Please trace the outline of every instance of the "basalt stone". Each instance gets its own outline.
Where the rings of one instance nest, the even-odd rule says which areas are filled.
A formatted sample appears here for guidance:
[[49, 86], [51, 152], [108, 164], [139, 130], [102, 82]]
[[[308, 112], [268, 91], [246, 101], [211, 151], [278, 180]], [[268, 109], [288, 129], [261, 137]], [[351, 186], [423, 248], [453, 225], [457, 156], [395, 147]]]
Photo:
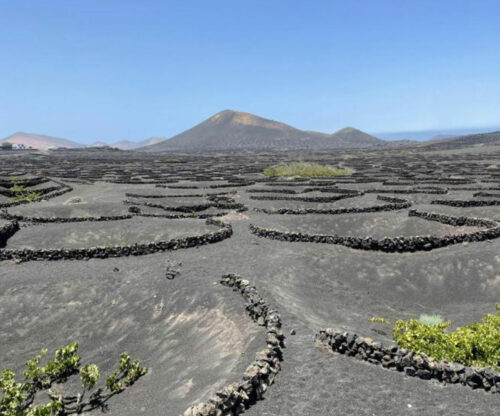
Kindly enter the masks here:
[[81, 260], [91, 258], [97, 258], [116, 257], [132, 255], [143, 255], [165, 250], [174, 250], [178, 248], [186, 248], [220, 241], [232, 235], [232, 226], [213, 219], [207, 219], [206, 223], [218, 226], [219, 230], [204, 235], [193, 237], [189, 237], [156, 243], [136, 244], [124, 247], [120, 246], [84, 249], [74, 249], [32, 250], [28, 249], [14, 250], [0, 249], [0, 260], [7, 260], [14, 257], [18, 258], [22, 261], [37, 260], [53, 260], [66, 259]]
[[353, 249], [376, 250], [387, 252], [413, 252], [419, 250], [426, 251], [459, 243], [465, 240], [470, 241], [481, 241], [485, 239], [492, 239], [500, 237], [500, 224], [494, 221], [481, 219], [460, 217], [458, 218], [439, 214], [419, 212], [413, 209], [409, 214], [411, 216], [417, 216], [432, 221], [436, 221], [451, 225], [464, 224], [481, 227], [488, 227], [487, 229], [478, 231], [468, 234], [463, 234], [455, 236], [446, 236], [442, 237], [426, 236], [385, 238], [378, 240], [367, 238], [363, 239], [347, 236], [312, 235], [300, 233], [281, 232], [260, 227], [250, 224], [250, 231], [255, 234], [261, 237], [293, 242], [297, 241], [308, 242], [334, 244], [341, 244]]
[[423, 379], [428, 380], [431, 378], [432, 374], [429, 370], [423, 369], [417, 369], [414, 375], [419, 378]]
[[473, 388], [479, 388], [483, 386], [482, 382], [482, 378], [474, 369], [470, 368], [466, 368], [464, 372], [464, 376], [465, 382], [468, 385]]
[[395, 345], [387, 347], [368, 338], [363, 338], [350, 333], [334, 332], [330, 329], [320, 331], [316, 339], [321, 344], [331, 347], [333, 351], [360, 359], [376, 365], [381, 365], [385, 368], [404, 372], [407, 376], [412, 376], [427, 380], [432, 379], [447, 383], [460, 383], [473, 388], [480, 388], [495, 393], [500, 391], [500, 373], [490, 369], [467, 367], [457, 363], [451, 363], [445, 360], [437, 361], [423, 353], [416, 354], [406, 349], [400, 349]]
[[280, 370], [280, 360], [282, 356], [282, 351], [284, 336], [280, 330], [281, 324], [280, 316], [277, 310], [271, 309], [259, 295], [255, 287], [249, 286], [249, 282], [234, 274], [227, 274], [221, 278], [220, 283], [225, 286], [231, 287], [236, 290], [240, 291], [241, 295], [251, 303], [246, 307], [253, 321], [260, 322], [266, 327], [266, 338], [267, 348], [257, 353], [255, 361], [245, 370], [242, 381], [234, 383], [220, 390], [206, 403], [190, 407], [183, 415], [188, 416], [193, 416], [198, 409], [212, 409], [211, 405], [216, 404], [216, 415], [237, 415], [244, 411], [251, 401], [260, 399], [274, 381], [276, 375]]
[[0, 228], [0, 248], [5, 246], [7, 242], [8, 239], [12, 236], [20, 229], [19, 224], [16, 219], [14, 220]]

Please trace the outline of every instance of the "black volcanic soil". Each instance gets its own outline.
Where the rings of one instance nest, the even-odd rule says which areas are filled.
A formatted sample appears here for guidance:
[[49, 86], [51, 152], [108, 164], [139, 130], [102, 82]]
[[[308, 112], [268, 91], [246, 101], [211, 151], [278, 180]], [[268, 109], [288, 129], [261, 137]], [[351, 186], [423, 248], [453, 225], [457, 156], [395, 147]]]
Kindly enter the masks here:
[[446, 235], [478, 231], [478, 227], [458, 227], [427, 221], [421, 218], [409, 217], [406, 210], [402, 211], [390, 212], [335, 215], [329, 216], [312, 214], [304, 216], [284, 215], [267, 216], [255, 224], [268, 228], [274, 228], [281, 231], [296, 232], [312, 234], [345, 235], [360, 237], [371, 236], [377, 240], [386, 237], [428, 235], [442, 236]]
[[[245, 415], [439, 415], [495, 415], [500, 404], [500, 396], [464, 387], [411, 378], [315, 347], [314, 334], [325, 326], [353, 332], [387, 343], [391, 340], [390, 327], [367, 321], [375, 315], [392, 320], [416, 317], [423, 313], [442, 315], [456, 326], [476, 321], [494, 309], [494, 304], [500, 301], [500, 239], [454, 245], [426, 252], [390, 253], [356, 250], [338, 245], [282, 242], [254, 236], [249, 229], [250, 223], [280, 230], [367, 237], [433, 235], [475, 231], [477, 227], [456, 227], [408, 216], [408, 209], [367, 214], [317, 215], [269, 215], [252, 208], [319, 208], [364, 207], [386, 204], [371, 193], [330, 203], [253, 200], [250, 196], [287, 194], [245, 192], [250, 189], [283, 188], [269, 185], [269, 180], [258, 174], [263, 167], [293, 157], [284, 154], [236, 155], [148, 155], [123, 152], [60, 151], [46, 155], [31, 153], [1, 165], [0, 175], [40, 173], [74, 187], [69, 193], [45, 201], [8, 208], [8, 212], [29, 216], [88, 216], [127, 214], [126, 193], [172, 195], [223, 192], [249, 209], [223, 218], [234, 226], [232, 237], [210, 245], [142, 256], [71, 261], [0, 262], [0, 326], [0, 367], [22, 370], [24, 361], [44, 347], [51, 349], [78, 340], [84, 358], [101, 365], [106, 374], [123, 349], [142, 359], [151, 371], [128, 390], [107, 402], [109, 415], [179, 415], [189, 406], [207, 399], [214, 391], [240, 378], [258, 351], [265, 347], [264, 330], [249, 319], [241, 296], [216, 283], [224, 273], [238, 273], [252, 282], [270, 305], [278, 307], [287, 337], [281, 372], [262, 400], [249, 407]], [[445, 195], [384, 193], [379, 195], [408, 199], [418, 211], [499, 219], [499, 206], [461, 208], [430, 204], [435, 199], [473, 200], [475, 191], [500, 186], [498, 172], [486, 169], [500, 153], [428, 154], [415, 148], [402, 155], [395, 151], [359, 151], [346, 158], [339, 154], [304, 154], [302, 159], [344, 164], [357, 170], [353, 177], [330, 181], [345, 189], [409, 189], [413, 187], [471, 188], [475, 190], [451, 190]], [[171, 219], [136, 217], [130, 220], [36, 225], [21, 220], [21, 230], [8, 240], [8, 247], [85, 247], [107, 243], [153, 241], [160, 234], [164, 238], [198, 234], [215, 228], [196, 218]], [[143, 201], [182, 204], [208, 202], [205, 197], [139, 199]], [[334, 193], [301, 193], [309, 184], [297, 180], [295, 196], [328, 196]], [[166, 278], [166, 271], [173, 266], [181, 273], [171, 280]], [[73, 196], [83, 200], [78, 204], [67, 203]], [[148, 212], [165, 213], [161, 209], [148, 208]]]
[[48, 248], [72, 248], [117, 245], [128, 245], [136, 243], [143, 244], [149, 242], [167, 241], [172, 239], [195, 235], [200, 235], [215, 230], [214, 226], [207, 225], [204, 220], [187, 218], [182, 221], [159, 218], [134, 217], [136, 218], [114, 221], [65, 223], [49, 224], [39, 224], [24, 228], [8, 240], [7, 248], [14, 249], [29, 248], [33, 249], [41, 247]]

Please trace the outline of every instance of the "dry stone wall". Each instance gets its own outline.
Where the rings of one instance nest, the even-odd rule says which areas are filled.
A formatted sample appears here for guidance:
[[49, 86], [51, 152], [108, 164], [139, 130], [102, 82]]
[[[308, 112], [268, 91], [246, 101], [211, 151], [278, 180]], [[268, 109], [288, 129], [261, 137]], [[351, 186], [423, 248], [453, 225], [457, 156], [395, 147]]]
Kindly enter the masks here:
[[325, 209], [305, 208], [300, 208], [296, 209], [290, 208], [269, 209], [261, 208], [253, 208], [254, 211], [269, 214], [294, 215], [321, 214], [336, 215], [358, 213], [368, 213], [390, 211], [406, 209], [412, 206], [411, 202], [398, 198], [385, 197], [381, 196], [377, 196], [377, 199], [384, 201], [390, 202], [390, 204], [378, 205], [368, 207], [358, 208], [354, 207]]
[[500, 206], [500, 200], [434, 200], [430, 202], [433, 204], [444, 205], [458, 207], [471, 207], [492, 206]]
[[260, 196], [252, 195], [248, 198], [255, 200], [259, 200], [263, 201], [268, 200], [284, 200], [289, 201], [312, 202], [317, 202], [321, 203], [328, 202], [333, 202], [344, 199], [349, 198], [358, 197], [364, 194], [361, 192], [354, 193], [349, 193], [332, 196], [324, 197], [297, 197], [275, 196], [270, 195]]
[[233, 416], [242, 413], [252, 403], [262, 398], [267, 389], [274, 381], [281, 368], [282, 351], [284, 347], [284, 337], [281, 327], [281, 317], [277, 310], [271, 308], [262, 298], [255, 287], [250, 285], [248, 281], [235, 274], [227, 274], [221, 278], [221, 284], [241, 293], [246, 302], [246, 309], [251, 318], [258, 324], [266, 328], [266, 348], [256, 354], [256, 360], [248, 366], [241, 381], [232, 383], [219, 390], [206, 402], [191, 407], [184, 412], [184, 416]]
[[488, 226], [488, 228], [474, 232], [450, 235], [441, 237], [429, 235], [425, 236], [405, 237], [388, 237], [381, 239], [375, 239], [371, 237], [362, 238], [358, 237], [301, 233], [280, 231], [257, 226], [250, 224], [250, 231], [257, 236], [277, 240], [291, 242], [305, 242], [335, 244], [342, 245], [354, 249], [379, 251], [388, 252], [405, 252], [426, 251], [447, 246], [464, 242], [474, 242], [494, 239], [500, 237], [500, 223], [493, 221], [477, 219], [467, 219], [464, 217], [455, 217], [430, 213], [422, 213], [415, 211], [411, 211], [408, 216], [418, 216], [424, 219], [429, 219], [451, 225], [464, 225], [468, 222], [477, 226]]
[[131, 214], [127, 214], [114, 216], [80, 217], [38, 217], [17, 215], [11, 214], [6, 211], [0, 211], [0, 218], [29, 222], [38, 223], [62, 223], [85, 222], [115, 221], [120, 220], [130, 219], [134, 216]]
[[17, 221], [11, 221], [0, 228], [0, 248], [5, 246], [7, 242], [7, 240], [19, 230], [19, 225]]
[[24, 200], [8, 202], [4, 203], [0, 203], [0, 208], [4, 208], [21, 205], [39, 201], [46, 200], [60, 196], [73, 190], [73, 188], [67, 185], [52, 179], [52, 181], [59, 184], [59, 187], [55, 187], [50, 191], [52, 192], [41, 195], [33, 201]]
[[180, 238], [171, 240], [121, 246], [112, 246], [84, 248], [58, 249], [0, 249], [0, 260], [32, 261], [37, 260], [87, 260], [91, 258], [101, 258], [144, 255], [163, 251], [167, 251], [199, 246], [218, 242], [230, 237], [233, 231], [231, 225], [214, 219], [207, 219], [206, 224], [218, 225], [219, 229], [215, 231], [196, 236]]
[[317, 334], [316, 341], [321, 345], [325, 346], [338, 353], [354, 357], [385, 368], [402, 372], [409, 376], [416, 377], [427, 380], [434, 379], [444, 383], [461, 384], [477, 389], [483, 389], [492, 393], [500, 393], [500, 373], [488, 368], [467, 367], [460, 364], [443, 360], [437, 361], [423, 353], [417, 353], [400, 348], [396, 345], [385, 347], [380, 342], [375, 342], [370, 338], [365, 338], [345, 332], [338, 332], [332, 329], [323, 329]]

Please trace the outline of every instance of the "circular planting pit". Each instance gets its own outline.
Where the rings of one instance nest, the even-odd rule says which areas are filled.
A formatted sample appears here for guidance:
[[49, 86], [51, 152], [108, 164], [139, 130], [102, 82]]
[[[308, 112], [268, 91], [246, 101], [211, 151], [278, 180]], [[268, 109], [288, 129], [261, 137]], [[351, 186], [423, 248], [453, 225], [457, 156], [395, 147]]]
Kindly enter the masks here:
[[[310, 208], [317, 209], [357, 208], [364, 208], [372, 206], [382, 205], [386, 202], [378, 200], [376, 194], [363, 194], [365, 195], [328, 202], [313, 202], [286, 200], [258, 200], [250, 199], [247, 203], [249, 207], [263, 209], [272, 209], [274, 210], [283, 208], [288, 209], [306, 209]], [[321, 197], [326, 195], [317, 195]]]
[[25, 217], [54, 218], [77, 218], [111, 216], [118, 216], [127, 214], [127, 208], [121, 203], [96, 203], [90, 202], [80, 199], [81, 202], [74, 204], [56, 204], [48, 202], [43, 202], [18, 206], [7, 209], [10, 214]]
[[[9, 277], [8, 272], [0, 272], [3, 287], [0, 297], [0, 311], [5, 322], [0, 328], [1, 343], [9, 348], [2, 348], [2, 366], [23, 372], [25, 359], [37, 355], [43, 347], [49, 348], [49, 353], [73, 340], [79, 342], [82, 357], [101, 366], [103, 376], [107, 376], [116, 365], [120, 352], [126, 350], [149, 368], [148, 374], [136, 382], [133, 388], [108, 402], [110, 414], [159, 414], [180, 415], [190, 406], [208, 399], [218, 389], [238, 379], [252, 361], [255, 353], [265, 347], [265, 329], [256, 325], [246, 313], [243, 300], [222, 286], [214, 287], [211, 281], [205, 283], [194, 276], [187, 277], [182, 275], [171, 281], [163, 276], [164, 259], [156, 258], [157, 267], [151, 267], [132, 258], [116, 271], [113, 266], [86, 262], [84, 267], [59, 274], [56, 262], [38, 271], [41, 265], [32, 263], [32, 272], [19, 279]], [[187, 286], [185, 280], [195, 279], [197, 288]]]
[[433, 222], [421, 218], [408, 216], [408, 210], [402, 210], [391, 212], [332, 215], [323, 215], [309, 214], [304, 216], [282, 215], [262, 218], [256, 225], [260, 227], [269, 228], [274, 227], [279, 230], [294, 233], [339, 235], [364, 238], [369, 237], [376, 239], [381, 239], [385, 237], [409, 237], [421, 235], [433, 235], [439, 237], [450, 235], [475, 232], [479, 230], [479, 227], [462, 226], [454, 227], [450, 225]]
[[455, 216], [462, 216], [482, 218], [488, 218], [493, 220], [500, 221], [500, 209], [495, 206], [465, 207], [457, 207], [442, 205], [434, 204], [432, 205], [421, 205], [421, 209], [426, 211], [439, 213], [441, 214]]
[[321, 243], [342, 245], [353, 249], [381, 251], [394, 253], [403, 252], [428, 251], [434, 249], [456, 244], [496, 239], [500, 237], [500, 223], [492, 220], [463, 217], [453, 217], [441, 214], [423, 212], [412, 209], [408, 212], [409, 216], [421, 218], [426, 220], [459, 227], [467, 226], [480, 227], [482, 229], [440, 236], [434, 235], [427, 235], [387, 237], [379, 239], [369, 236], [365, 237], [349, 236], [334, 234], [319, 234], [284, 231], [258, 226], [250, 224], [250, 231], [257, 236], [276, 240], [292, 242], [304, 242]]
[[113, 246], [129, 246], [135, 244], [143, 244], [200, 235], [216, 230], [215, 226], [206, 224], [205, 221], [197, 219], [171, 220], [160, 218], [151, 218], [136, 217], [124, 220], [98, 222], [39, 224], [23, 228], [15, 235], [9, 239], [6, 249], [34, 249], [45, 248], [49, 249], [102, 247]]

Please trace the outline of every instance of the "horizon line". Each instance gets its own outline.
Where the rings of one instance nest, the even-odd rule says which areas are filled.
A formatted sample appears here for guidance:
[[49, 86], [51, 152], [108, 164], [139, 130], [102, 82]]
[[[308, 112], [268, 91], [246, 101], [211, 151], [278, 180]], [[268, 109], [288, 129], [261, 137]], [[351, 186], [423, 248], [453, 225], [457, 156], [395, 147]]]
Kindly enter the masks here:
[[[337, 129], [332, 133], [311, 129], [296, 129], [306, 132], [306, 131], [328, 134], [334, 134], [335, 132], [347, 127], [352, 127], [378, 138], [385, 135], [392, 136], [402, 134], [409, 134], [420, 135], [428, 133], [445, 134], [457, 133], [457, 137], [463, 135], [476, 134], [472, 131], [479, 130], [477, 133], [484, 133], [500, 131], [500, 122], [498, 125], [457, 127], [443, 128], [429, 128], [414, 130], [401, 130], [370, 132], [370, 130], [366, 130], [351, 126], [345, 126]], [[198, 124], [196, 124], [168, 137], [163, 135], [154, 135], [137, 139], [122, 139], [114, 140], [100, 139], [91, 141], [87, 140], [81, 140], [64, 137], [58, 134], [52, 135], [45, 132], [30, 132], [22, 130], [18, 130], [0, 139], [0, 141], [4, 141], [11, 136], [19, 133], [46, 136], [53, 138], [72, 141], [79, 144], [86, 145], [102, 142], [108, 144], [112, 144], [122, 142], [127, 142], [136, 143], [154, 138], [160, 138], [168, 140], [190, 129]], [[399, 138], [393, 137], [381, 139], [388, 141], [406, 140], [425, 141], [433, 138], [423, 139], [414, 139], [402, 137]], [[279, 121], [277, 120], [268, 119], [274, 121]]]

